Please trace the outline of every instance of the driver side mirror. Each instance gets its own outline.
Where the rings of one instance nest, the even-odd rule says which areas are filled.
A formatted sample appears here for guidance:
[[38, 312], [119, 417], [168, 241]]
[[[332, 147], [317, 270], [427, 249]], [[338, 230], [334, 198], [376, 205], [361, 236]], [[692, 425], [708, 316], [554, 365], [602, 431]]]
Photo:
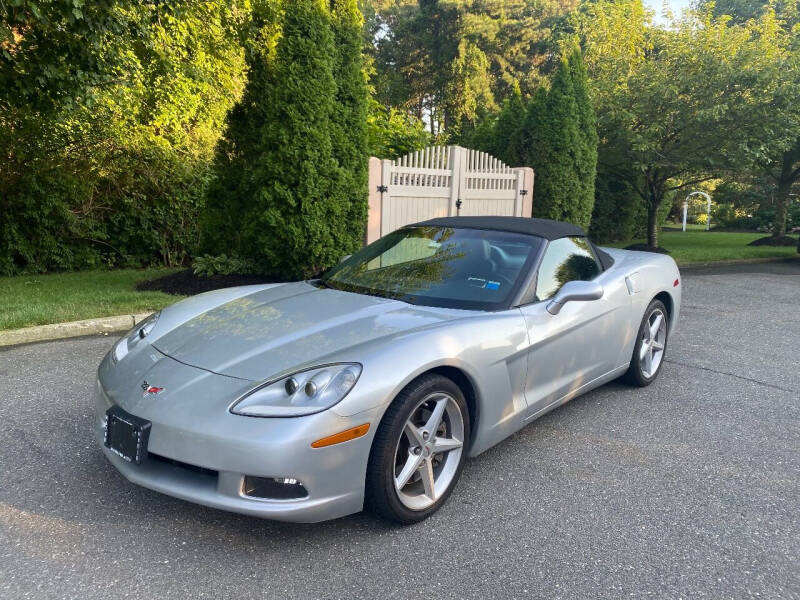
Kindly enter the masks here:
[[591, 281], [574, 280], [566, 283], [546, 305], [546, 309], [550, 314], [557, 315], [566, 303], [572, 301], [588, 301], [600, 299], [604, 293], [603, 287], [599, 283]]

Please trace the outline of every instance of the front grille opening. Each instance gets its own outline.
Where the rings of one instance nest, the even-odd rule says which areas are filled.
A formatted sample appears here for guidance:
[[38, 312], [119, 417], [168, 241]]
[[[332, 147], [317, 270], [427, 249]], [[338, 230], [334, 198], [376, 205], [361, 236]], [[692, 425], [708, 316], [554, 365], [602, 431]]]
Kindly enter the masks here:
[[215, 477], [218, 477], [218, 471], [198, 466], [172, 459], [150, 452], [149, 453], [147, 458], [182, 468], [194, 472]]
[[302, 483], [295, 479], [291, 478], [270, 478], [245, 476], [242, 489], [243, 495], [255, 498], [277, 500], [289, 500], [305, 498], [309, 495]]

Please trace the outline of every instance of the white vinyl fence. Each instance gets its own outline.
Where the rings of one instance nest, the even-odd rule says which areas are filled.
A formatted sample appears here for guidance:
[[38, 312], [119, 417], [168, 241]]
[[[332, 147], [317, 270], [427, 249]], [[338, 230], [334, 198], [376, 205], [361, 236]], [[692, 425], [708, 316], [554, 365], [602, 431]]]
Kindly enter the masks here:
[[369, 215], [366, 241], [369, 243], [406, 224], [442, 216], [491, 215], [531, 216], [534, 172], [529, 168], [511, 168], [496, 158], [485, 153], [457, 146], [432, 146], [394, 160], [370, 159], [370, 178]]

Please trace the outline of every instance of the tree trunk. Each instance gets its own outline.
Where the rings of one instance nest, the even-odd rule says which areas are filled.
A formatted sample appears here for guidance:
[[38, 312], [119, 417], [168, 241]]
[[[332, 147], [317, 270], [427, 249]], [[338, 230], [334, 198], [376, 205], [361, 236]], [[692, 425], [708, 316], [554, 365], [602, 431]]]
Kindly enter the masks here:
[[776, 210], [772, 233], [773, 237], [780, 237], [786, 235], [787, 217], [788, 209], [789, 195], [792, 185], [792, 158], [790, 152], [785, 152], [783, 158], [781, 172], [778, 184], [775, 205]]
[[800, 168], [794, 169], [800, 160], [800, 139], [798, 139], [792, 148], [783, 153], [775, 205], [776, 211], [773, 227], [773, 236], [778, 237], [786, 234], [787, 226], [787, 217], [791, 188], [800, 175]]
[[657, 221], [658, 213], [658, 204], [654, 203], [653, 198], [648, 205], [647, 230], [647, 245], [653, 247], [658, 247], [658, 225]]
[[648, 209], [647, 222], [647, 245], [655, 248], [658, 247], [658, 209], [663, 199], [663, 185], [659, 185], [649, 177], [646, 178], [647, 205]]

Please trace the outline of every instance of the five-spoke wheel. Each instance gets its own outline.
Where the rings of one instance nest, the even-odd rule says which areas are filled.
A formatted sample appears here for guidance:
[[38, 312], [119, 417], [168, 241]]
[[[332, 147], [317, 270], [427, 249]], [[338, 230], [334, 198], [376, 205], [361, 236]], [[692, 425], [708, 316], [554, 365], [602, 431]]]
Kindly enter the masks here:
[[642, 339], [639, 355], [641, 369], [644, 376], [650, 379], [657, 372], [661, 364], [666, 344], [666, 315], [659, 309], [654, 309], [650, 314], [647, 321], [647, 325], [644, 329]]
[[438, 392], [430, 395], [422, 400], [407, 419], [402, 434], [398, 440], [395, 453], [395, 488], [402, 503], [412, 510], [420, 510], [431, 506], [451, 484], [460, 464], [464, 433], [464, 420], [455, 399], [446, 393]]
[[648, 385], [654, 381], [658, 374], [662, 365], [667, 343], [668, 325], [668, 312], [661, 300], [653, 300], [648, 307], [642, 320], [633, 354], [627, 375], [628, 380], [637, 385], [642, 386]]
[[417, 379], [399, 394], [382, 419], [373, 444], [366, 481], [366, 505], [382, 515], [402, 523], [411, 523], [424, 519], [441, 506], [452, 490], [460, 474], [465, 454], [465, 446], [469, 438], [469, 414], [463, 392], [453, 381], [436, 374], [428, 374]]

